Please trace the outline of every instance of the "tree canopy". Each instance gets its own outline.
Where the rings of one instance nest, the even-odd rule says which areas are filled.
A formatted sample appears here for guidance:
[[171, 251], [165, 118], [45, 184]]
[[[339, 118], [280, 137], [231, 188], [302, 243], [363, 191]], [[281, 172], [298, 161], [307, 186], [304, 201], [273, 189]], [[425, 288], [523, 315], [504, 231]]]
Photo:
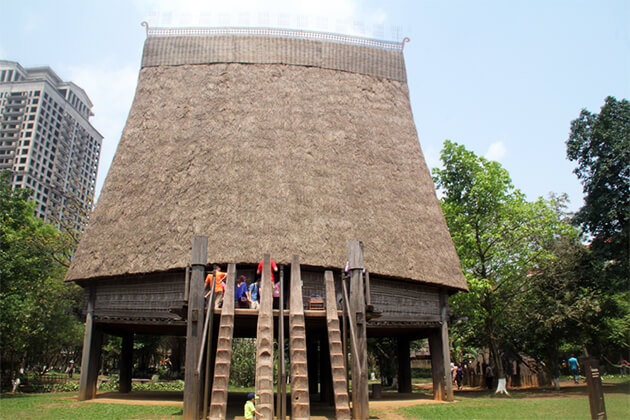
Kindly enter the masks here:
[[630, 102], [624, 99], [618, 102], [614, 97], [607, 97], [598, 115], [583, 109], [577, 119], [572, 121], [570, 135], [567, 141], [567, 156], [572, 161], [576, 161], [578, 166], [574, 171], [582, 183], [585, 195], [584, 199], [585, 203], [576, 215], [576, 222], [592, 237], [591, 249], [602, 258], [610, 262], [610, 268], [626, 280], [630, 274], [629, 266], [630, 232]]
[[582, 264], [588, 274], [581, 286], [596, 298], [600, 309], [598, 316], [591, 319], [584, 329], [584, 344], [591, 352], [616, 357], [611, 352], [630, 349], [630, 135], [630, 102], [625, 99], [619, 101], [613, 97], [607, 97], [599, 113], [595, 114], [583, 109], [577, 119], [571, 122], [571, 129], [567, 145], [567, 157], [578, 165], [574, 172], [583, 184], [585, 196], [583, 206], [575, 216], [575, 223], [584, 229], [591, 253], [584, 254]]
[[27, 201], [31, 191], [24, 189], [11, 189], [9, 171], [0, 174], [0, 346], [3, 369], [13, 369], [19, 364], [49, 364], [60, 355], [61, 350], [81, 344], [82, 326], [75, 314], [80, 301], [80, 290], [76, 285], [63, 282], [66, 269], [58, 253], [66, 253], [63, 248], [63, 235], [54, 227], [44, 223], [34, 216], [34, 203]]
[[532, 287], [531, 278], [556, 259], [551, 246], [557, 236], [576, 232], [557, 210], [558, 206], [555, 200], [540, 199], [528, 203], [524, 194], [514, 187], [508, 173], [499, 163], [477, 156], [463, 146], [447, 140], [441, 154], [444, 169], [433, 169], [434, 181], [443, 194], [441, 204], [470, 289], [470, 293], [457, 294], [451, 300], [454, 315], [468, 320], [453, 327], [455, 340], [460, 340], [464, 345], [489, 348], [500, 379], [505, 377], [501, 356], [504, 351], [514, 348], [514, 338], [510, 331], [516, 328], [514, 315], [519, 303]]

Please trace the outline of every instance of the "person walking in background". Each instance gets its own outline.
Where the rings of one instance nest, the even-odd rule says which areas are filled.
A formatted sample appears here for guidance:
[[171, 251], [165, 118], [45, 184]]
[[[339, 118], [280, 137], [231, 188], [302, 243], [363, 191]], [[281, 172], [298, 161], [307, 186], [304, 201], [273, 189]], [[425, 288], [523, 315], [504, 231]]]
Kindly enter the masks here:
[[568, 362], [571, 374], [573, 377], [574, 383], [577, 384], [579, 383], [579, 372], [580, 368], [578, 360], [572, 353], [571, 356], [568, 360], [567, 362]]
[[493, 385], [494, 375], [493, 370], [491, 366], [491, 364], [487, 364], [485, 370], [485, 375], [486, 385], [489, 390], [491, 390]]
[[74, 369], [74, 362], [75, 361], [71, 360], [69, 361], [69, 365], [67, 369], [68, 377], [71, 379], [73, 377]]
[[257, 416], [261, 417], [262, 414], [256, 411], [255, 404], [255, 400], [261, 398], [253, 392], [250, 392], [247, 397], [247, 400], [244, 407], [244, 416], [246, 420], [252, 420]]
[[457, 384], [458, 390], [461, 390], [462, 386], [463, 376], [463, 368], [461, 362], [457, 363], [455, 378]]

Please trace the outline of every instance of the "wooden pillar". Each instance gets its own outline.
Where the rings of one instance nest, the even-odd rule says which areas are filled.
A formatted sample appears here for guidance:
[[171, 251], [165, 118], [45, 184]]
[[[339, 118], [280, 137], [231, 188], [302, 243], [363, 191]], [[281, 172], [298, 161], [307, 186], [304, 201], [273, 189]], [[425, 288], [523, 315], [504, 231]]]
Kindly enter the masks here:
[[320, 370], [319, 367], [319, 363], [318, 344], [316, 339], [312, 336], [307, 335], [307, 356], [308, 378], [308, 385], [310, 394], [318, 394], [319, 390], [318, 386], [319, 382], [318, 374]]
[[440, 338], [442, 348], [443, 360], [443, 366], [445, 378], [446, 394], [446, 401], [454, 401], [452, 377], [450, 375], [450, 344], [448, 332], [448, 313], [449, 311], [448, 294], [445, 289], [441, 289], [440, 292], [441, 319]]
[[364, 419], [369, 417], [368, 399], [367, 344], [366, 317], [366, 305], [364, 285], [362, 274], [364, 268], [363, 249], [363, 244], [358, 241], [349, 241], [348, 254], [349, 269], [351, 273], [350, 286], [350, 298], [351, 318], [349, 322], [356, 324], [356, 341], [358, 357], [352, 359], [352, 383], [353, 419]]
[[277, 406], [277, 416], [278, 420], [285, 420], [286, 416], [286, 389], [285, 356], [284, 311], [285, 307], [284, 302], [284, 266], [281, 264], [279, 272], [280, 293], [279, 300], [278, 336], [278, 348], [279, 352], [278, 357], [278, 376], [277, 395], [278, 399]]
[[119, 393], [129, 393], [132, 389], [132, 373], [133, 361], [132, 357], [133, 349], [133, 344], [134, 338], [133, 333], [124, 333], [122, 336], [122, 345], [120, 359], [119, 389]]
[[204, 317], [204, 281], [205, 267], [207, 260], [207, 237], [193, 237], [192, 250], [192, 265], [189, 292], [187, 324], [186, 354], [185, 365], [185, 383], [183, 409], [183, 420], [198, 420], [202, 401], [200, 381], [200, 376], [196, 371], [203, 331]]
[[409, 338], [401, 336], [397, 338], [398, 362], [398, 393], [412, 393], [411, 363], [410, 358], [410, 345]]
[[440, 306], [441, 322], [440, 327], [435, 330], [429, 338], [429, 342], [432, 362], [432, 366], [434, 395], [435, 400], [453, 401], [452, 377], [450, 375], [450, 346], [448, 334], [447, 313], [448, 315], [448, 293], [444, 290], [440, 290]]
[[[433, 331], [429, 337], [429, 343], [431, 359], [433, 386], [433, 400], [443, 401], [446, 400], [445, 387], [445, 380], [446, 378], [444, 368], [444, 363], [442, 353], [441, 333], [439, 329]], [[450, 368], [449, 373], [450, 375]]]
[[94, 324], [94, 310], [96, 294], [96, 285], [92, 283], [89, 287], [89, 293], [86, 318], [83, 348], [82, 355], [80, 380], [79, 393], [78, 397], [79, 401], [92, 399], [95, 397], [98, 377], [99, 362], [103, 337], [103, 333]]

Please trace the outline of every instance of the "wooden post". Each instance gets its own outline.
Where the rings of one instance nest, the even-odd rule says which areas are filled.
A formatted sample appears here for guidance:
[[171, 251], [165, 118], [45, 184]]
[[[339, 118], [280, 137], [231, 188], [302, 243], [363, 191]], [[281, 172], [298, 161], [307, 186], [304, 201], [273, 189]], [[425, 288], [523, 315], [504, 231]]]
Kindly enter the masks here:
[[441, 331], [438, 329], [433, 331], [429, 337], [429, 343], [431, 359], [433, 386], [433, 400], [442, 401], [446, 400], [445, 395], [445, 378], [444, 363], [442, 355]]
[[443, 357], [443, 366], [445, 378], [446, 394], [446, 401], [454, 401], [452, 378], [450, 376], [450, 344], [448, 332], [448, 310], [449, 312], [448, 294], [445, 289], [440, 289], [441, 320], [440, 337]]
[[261, 420], [272, 420], [274, 415], [273, 374], [274, 357], [273, 342], [274, 338], [273, 305], [273, 283], [271, 279], [271, 273], [270, 254], [264, 254], [261, 287], [261, 301], [258, 313], [256, 352], [256, 369], [255, 388], [256, 392], [260, 397], [256, 405], [257, 411], [261, 413]]
[[182, 419], [187, 420], [198, 420], [201, 406], [200, 377], [196, 372], [196, 364], [199, 357], [204, 319], [204, 299], [203, 295], [205, 267], [207, 260], [207, 247], [208, 241], [207, 237], [195, 236], [193, 240], [192, 249], [192, 265], [189, 292], [187, 327], [187, 336], [185, 368], [185, 382], [183, 412]]
[[584, 368], [589, 396], [589, 403], [592, 420], [607, 420], [607, 415], [605, 405], [600, 373], [599, 368], [599, 360], [588, 358], [584, 362]]
[[[348, 247], [348, 254], [349, 268], [351, 273], [350, 288], [350, 306], [352, 310], [350, 322], [356, 324], [357, 350], [358, 358], [353, 357], [352, 364], [352, 383], [353, 419], [364, 419], [369, 417], [368, 397], [367, 350], [365, 293], [362, 272], [364, 268], [363, 251], [363, 244], [358, 241], [350, 241]], [[360, 375], [355, 374], [360, 371]]]
[[98, 376], [99, 362], [102, 343], [102, 332], [95, 327], [94, 322], [94, 310], [96, 294], [96, 286], [93, 282], [89, 287], [89, 294], [86, 317], [84, 339], [81, 366], [80, 382], [78, 399], [81, 401], [95, 398]]
[[411, 364], [410, 357], [410, 345], [409, 338], [404, 336], [399, 336], [397, 339], [398, 361], [398, 393], [411, 393], [412, 391]]
[[[344, 296], [342, 299], [342, 326], [341, 330], [342, 334], [342, 343], [343, 353], [344, 365], [346, 372], [346, 378], [349, 378], [348, 348], [348, 321], [347, 314], [349, 311], [347, 304], [346, 298]], [[345, 272], [342, 270], [341, 274], [342, 296], [346, 283], [346, 279]], [[350, 395], [350, 391], [349, 387], [350, 381], [347, 381], [347, 387], [348, 395]]]
[[284, 266], [280, 265], [279, 274], [280, 289], [279, 302], [278, 336], [278, 348], [279, 352], [278, 367], [278, 385], [277, 389], [278, 393], [277, 414], [278, 419], [285, 420], [286, 414], [286, 385], [285, 362], [285, 349], [284, 345], [285, 341], [284, 328]]
[[309, 369], [308, 362], [307, 341], [302, 292], [301, 270], [298, 255], [293, 255], [291, 267], [290, 294], [289, 343], [290, 355], [291, 401], [291, 419], [296, 420], [307, 420], [310, 418]]
[[132, 360], [134, 338], [133, 333], [127, 332], [122, 335], [122, 344], [120, 360], [119, 390], [120, 393], [129, 393], [132, 389], [132, 376], [133, 358]]

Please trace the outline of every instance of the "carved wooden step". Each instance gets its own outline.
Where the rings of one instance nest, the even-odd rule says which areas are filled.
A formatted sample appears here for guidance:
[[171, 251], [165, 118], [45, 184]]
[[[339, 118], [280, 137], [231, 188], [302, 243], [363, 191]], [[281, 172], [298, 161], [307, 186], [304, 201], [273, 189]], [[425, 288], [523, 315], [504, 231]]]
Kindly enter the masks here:
[[[216, 353], [215, 360], [214, 377], [210, 403], [209, 418], [212, 419], [222, 420], [226, 419], [228, 392], [229, 378], [231, 363], [232, 346], [234, 325], [234, 299], [224, 299], [221, 314]], [[225, 296], [234, 296], [235, 269], [233, 265], [229, 266], [227, 280], [225, 291]]]
[[310, 413], [306, 340], [306, 333], [302, 294], [301, 273], [298, 256], [293, 256], [291, 268], [290, 319], [289, 318], [290, 346], [290, 372], [291, 394], [291, 419], [295, 420], [310, 419]]
[[273, 364], [274, 360], [273, 347], [273, 302], [270, 255], [265, 253], [263, 260], [263, 266], [260, 293], [260, 306], [258, 314], [256, 356], [256, 374], [255, 389], [260, 398], [256, 403], [256, 410], [262, 414], [261, 418], [265, 420], [272, 420], [274, 412], [273, 389]]
[[328, 331], [328, 337], [334, 397], [336, 412], [336, 418], [339, 420], [351, 419], [351, 414], [349, 404], [349, 400], [346, 370], [344, 361], [340, 327], [337, 309], [336, 298], [333, 275], [331, 271], [325, 271], [325, 277], [326, 299], [326, 311]]

